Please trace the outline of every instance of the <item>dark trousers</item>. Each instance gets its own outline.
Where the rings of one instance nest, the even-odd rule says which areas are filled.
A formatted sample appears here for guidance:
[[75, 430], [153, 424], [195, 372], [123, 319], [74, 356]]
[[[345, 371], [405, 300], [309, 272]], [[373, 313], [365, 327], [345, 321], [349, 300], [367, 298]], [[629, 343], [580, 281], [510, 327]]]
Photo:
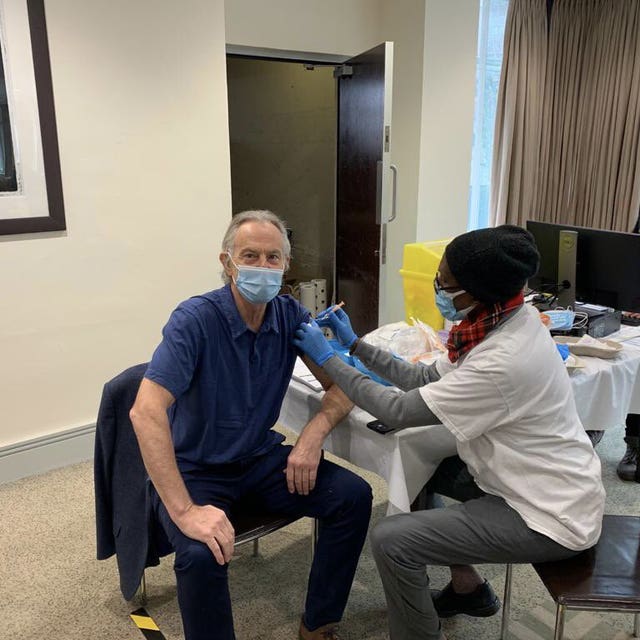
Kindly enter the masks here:
[[627, 438], [631, 437], [636, 438], [640, 438], [640, 414], [628, 414], [626, 418], [626, 424], [625, 435]]
[[[635, 481], [640, 483], [640, 455], [637, 454], [640, 452], [640, 414], [627, 414], [626, 418], [625, 441], [629, 447], [632, 447], [636, 452], [636, 458]], [[623, 459], [623, 462], [626, 458], [626, 455]]]
[[486, 494], [478, 488], [463, 461], [456, 455], [442, 461], [426, 487], [426, 492], [433, 497], [434, 492], [454, 498], [462, 502], [445, 508], [433, 508], [390, 516], [379, 521], [370, 533], [371, 549], [381, 577], [388, 606], [390, 640], [437, 640], [442, 637], [439, 620], [430, 594], [428, 566], [464, 565], [490, 563], [525, 563], [555, 560], [570, 557], [578, 553], [563, 547], [549, 538], [530, 529], [520, 515], [501, 498]]
[[[361, 551], [366, 537], [371, 512], [372, 494], [368, 483], [348, 470], [323, 459], [320, 464], [315, 488], [308, 496], [288, 493], [284, 471], [291, 447], [279, 445], [267, 454], [241, 462], [182, 474], [188, 490], [195, 504], [212, 504], [228, 512], [239, 499], [255, 501], [259, 509], [275, 513], [316, 518], [319, 523], [318, 541], [309, 577], [304, 616], [305, 626], [311, 630], [340, 620], [344, 611]], [[170, 519], [166, 510], [156, 495], [156, 511], [175, 552], [174, 568], [177, 580], [178, 598], [186, 640], [235, 640], [227, 575], [228, 565], [220, 566], [207, 546], [184, 535]]]
[[445, 506], [440, 496], [446, 496], [462, 502], [482, 497], [486, 495], [476, 484], [466, 465], [456, 454], [442, 460], [423, 490], [426, 495], [425, 509], [440, 508]]

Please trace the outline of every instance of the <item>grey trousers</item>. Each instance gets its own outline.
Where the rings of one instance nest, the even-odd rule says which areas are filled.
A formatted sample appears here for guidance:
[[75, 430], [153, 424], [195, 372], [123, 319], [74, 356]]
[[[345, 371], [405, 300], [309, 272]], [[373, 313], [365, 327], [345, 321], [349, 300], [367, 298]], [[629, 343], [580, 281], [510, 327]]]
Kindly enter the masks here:
[[387, 602], [391, 640], [438, 640], [441, 636], [439, 619], [432, 602], [426, 569], [427, 565], [468, 565], [478, 563], [525, 563], [563, 559], [578, 553], [562, 546], [547, 537], [528, 528], [521, 516], [501, 498], [483, 493], [477, 486], [460, 459], [455, 456], [443, 460], [426, 488], [432, 497], [431, 504], [435, 507], [434, 491], [465, 502], [444, 508], [435, 508], [387, 517], [376, 525], [370, 535], [372, 550], [382, 581]]

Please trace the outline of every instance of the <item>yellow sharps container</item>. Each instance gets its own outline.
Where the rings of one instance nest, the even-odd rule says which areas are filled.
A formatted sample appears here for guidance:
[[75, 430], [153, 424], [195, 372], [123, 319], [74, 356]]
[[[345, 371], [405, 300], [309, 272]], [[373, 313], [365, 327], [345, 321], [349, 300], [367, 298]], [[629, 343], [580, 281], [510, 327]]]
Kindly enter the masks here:
[[411, 324], [411, 317], [418, 319], [431, 326], [435, 331], [444, 328], [444, 320], [435, 304], [433, 281], [445, 249], [451, 239], [435, 241], [404, 244], [403, 265], [399, 272], [403, 279], [403, 284], [406, 322]]

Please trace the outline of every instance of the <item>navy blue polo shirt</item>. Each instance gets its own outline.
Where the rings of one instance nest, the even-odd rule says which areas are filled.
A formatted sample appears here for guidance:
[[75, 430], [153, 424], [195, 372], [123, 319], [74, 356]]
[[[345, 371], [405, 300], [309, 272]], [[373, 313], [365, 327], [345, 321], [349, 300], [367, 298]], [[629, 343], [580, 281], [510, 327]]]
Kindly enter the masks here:
[[291, 340], [300, 322], [309, 322], [309, 312], [290, 296], [279, 296], [267, 304], [264, 320], [257, 334], [248, 328], [238, 311], [228, 284], [221, 288], [185, 301], [176, 308], [163, 330], [163, 340], [155, 351], [144, 376], [169, 390], [176, 400], [168, 412], [179, 469], [186, 471], [204, 466], [234, 462], [264, 453], [285, 439], [272, 429], [278, 418], [282, 402], [288, 386], [297, 354]]

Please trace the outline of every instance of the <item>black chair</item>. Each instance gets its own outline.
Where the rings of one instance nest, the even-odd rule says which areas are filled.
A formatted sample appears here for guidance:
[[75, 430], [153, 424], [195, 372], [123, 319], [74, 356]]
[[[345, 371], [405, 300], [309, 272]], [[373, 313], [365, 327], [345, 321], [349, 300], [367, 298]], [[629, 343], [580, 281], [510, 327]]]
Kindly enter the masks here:
[[[554, 640], [561, 640], [563, 636], [565, 611], [570, 610], [612, 611], [634, 613], [634, 638], [640, 636], [640, 517], [604, 515], [601, 538], [594, 547], [569, 559], [555, 562], [533, 563], [533, 567], [556, 604], [556, 616]], [[507, 635], [512, 573], [512, 565], [508, 565], [504, 593], [501, 640], [506, 640]]]
[[[120, 588], [125, 599], [131, 600], [138, 590], [143, 602], [146, 598], [145, 568], [158, 565], [160, 558], [174, 552], [162, 527], [155, 519], [150, 502], [150, 485], [129, 414], [148, 364], [144, 363], [129, 368], [105, 384], [101, 400], [96, 427], [94, 465], [97, 553], [97, 558], [101, 560], [116, 555], [120, 578]], [[230, 518], [236, 533], [236, 545], [254, 542], [253, 555], [258, 555], [258, 542], [260, 538], [292, 523], [299, 518], [246, 510], [241, 505], [232, 512]], [[315, 547], [316, 524], [313, 520], [312, 535], [312, 552]]]

